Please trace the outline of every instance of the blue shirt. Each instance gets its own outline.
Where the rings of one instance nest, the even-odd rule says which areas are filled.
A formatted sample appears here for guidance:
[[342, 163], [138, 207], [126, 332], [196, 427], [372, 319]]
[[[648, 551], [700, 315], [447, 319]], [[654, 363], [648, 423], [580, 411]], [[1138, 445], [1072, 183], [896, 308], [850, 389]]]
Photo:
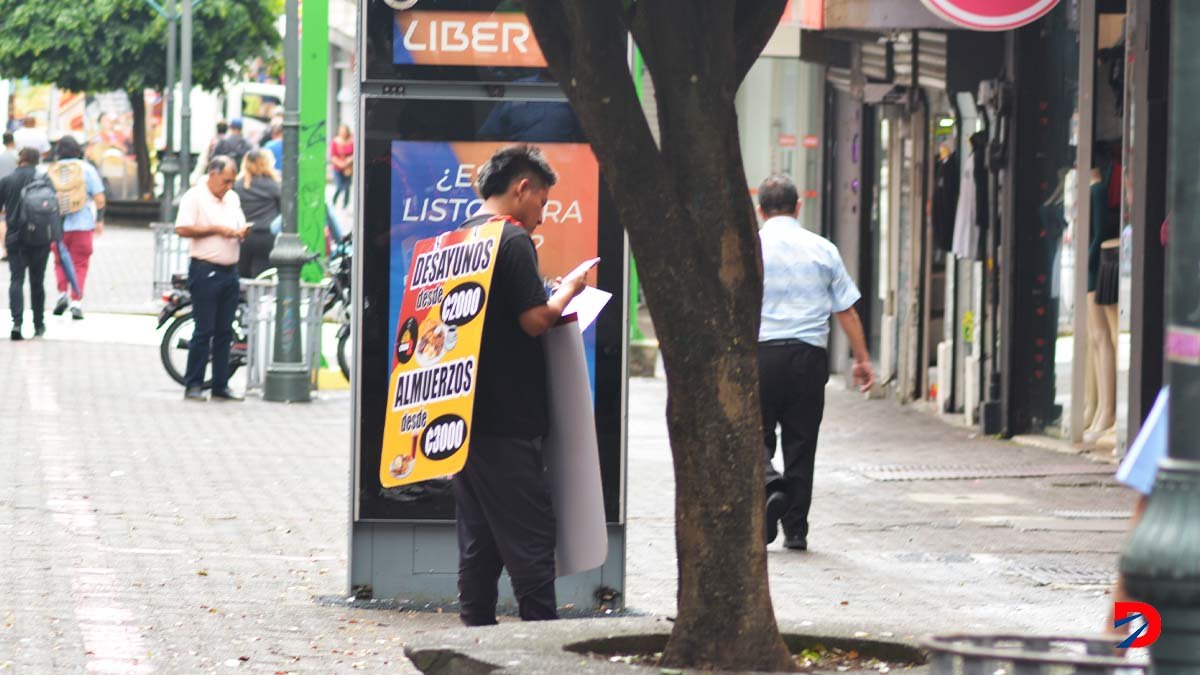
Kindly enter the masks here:
[[104, 188], [102, 180], [97, 170], [88, 162], [78, 159], [59, 160], [65, 162], [80, 162], [83, 166], [88, 202], [81, 210], [65, 215], [63, 222], [63, 232], [82, 231], [90, 231], [95, 229], [96, 220], [92, 207], [95, 195], [104, 193]]
[[275, 139], [265, 143], [264, 148], [272, 152], [275, 158], [275, 168], [280, 171], [282, 171], [283, 166], [283, 143], [282, 139]]
[[778, 216], [766, 221], [759, 233], [763, 256], [764, 290], [759, 341], [796, 339], [821, 348], [827, 347], [831, 314], [850, 309], [862, 296], [846, 270], [837, 248], [828, 240], [804, 229], [793, 216]]

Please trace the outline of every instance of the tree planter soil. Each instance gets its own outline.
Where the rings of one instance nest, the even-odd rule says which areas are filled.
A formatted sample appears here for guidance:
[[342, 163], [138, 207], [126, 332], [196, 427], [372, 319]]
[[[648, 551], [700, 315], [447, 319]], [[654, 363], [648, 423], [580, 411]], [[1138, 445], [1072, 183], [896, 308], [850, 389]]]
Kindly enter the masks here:
[[[799, 673], [903, 673], [926, 663], [927, 657], [921, 650], [907, 645], [877, 641], [790, 634], [784, 636]], [[667, 636], [662, 634], [650, 634], [605, 638], [568, 644], [563, 649], [613, 663], [622, 663], [634, 666], [659, 667], [659, 673], [679, 673], [683, 671], [660, 667]]]

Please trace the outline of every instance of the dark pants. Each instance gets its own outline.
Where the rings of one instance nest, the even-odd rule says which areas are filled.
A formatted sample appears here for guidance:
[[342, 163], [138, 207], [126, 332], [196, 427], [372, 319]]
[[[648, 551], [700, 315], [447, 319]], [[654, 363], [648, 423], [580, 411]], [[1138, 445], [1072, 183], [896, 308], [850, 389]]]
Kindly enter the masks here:
[[269, 257], [274, 245], [275, 237], [267, 228], [255, 228], [250, 231], [240, 247], [240, 255], [238, 263], [239, 275], [244, 278], [254, 278], [270, 267]]
[[[819, 427], [823, 416], [825, 389], [829, 376], [828, 356], [825, 349], [806, 344], [790, 342], [784, 344], [762, 343], [759, 348], [760, 390], [763, 415], [763, 432], [766, 462], [766, 492], [781, 491], [786, 493], [789, 505], [781, 520], [786, 538], [806, 538], [808, 531], [808, 515], [812, 499], [814, 466]], [[771, 460], [776, 452], [776, 425], [782, 429], [783, 476], [774, 470]]]
[[10, 274], [9, 301], [14, 326], [20, 326], [23, 320], [24, 306], [23, 286], [27, 271], [29, 276], [31, 308], [35, 327], [44, 327], [44, 311], [45, 299], [44, 278], [50, 253], [50, 245], [30, 247], [18, 244], [8, 247]]
[[465, 467], [454, 479], [457, 533], [459, 546], [459, 585], [460, 617], [465, 626], [495, 625], [499, 578], [503, 567], [509, 572], [522, 620], [557, 620], [555, 585], [555, 559], [556, 523], [542, 457], [540, 439], [530, 440], [475, 435], [471, 438], [470, 455]]
[[192, 259], [189, 267], [188, 284], [193, 303], [192, 309], [195, 320], [195, 329], [190, 343], [185, 378], [185, 386], [191, 388], [203, 386], [205, 371], [211, 354], [213, 392], [227, 389], [229, 374], [229, 359], [233, 334], [232, 325], [239, 300], [239, 277], [233, 266], [219, 266], [202, 260]]
[[338, 197], [342, 196], [342, 207], [347, 209], [349, 201], [352, 182], [352, 176], [347, 175], [335, 169], [333, 175], [335, 187], [335, 191], [330, 202], [336, 206]]

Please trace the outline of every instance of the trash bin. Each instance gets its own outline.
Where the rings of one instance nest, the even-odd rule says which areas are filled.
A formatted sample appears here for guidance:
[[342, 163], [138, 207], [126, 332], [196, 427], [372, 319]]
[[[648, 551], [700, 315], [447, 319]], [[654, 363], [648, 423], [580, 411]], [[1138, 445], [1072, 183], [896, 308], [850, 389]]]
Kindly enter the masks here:
[[[247, 339], [247, 391], [262, 391], [267, 370], [270, 366], [274, 343], [276, 296], [277, 281], [272, 278], [251, 280], [243, 279], [241, 283], [246, 295], [246, 307], [243, 318]], [[300, 294], [301, 331], [304, 362], [310, 373], [310, 390], [317, 390], [317, 373], [320, 367], [321, 351], [321, 334], [323, 318], [323, 300], [328, 279], [319, 284], [301, 283]]]
[[951, 634], [922, 639], [922, 645], [930, 654], [931, 672], [936, 675], [1138, 675], [1147, 671], [1148, 662], [1114, 656], [1113, 652], [1115, 645], [1111, 637], [992, 635]]

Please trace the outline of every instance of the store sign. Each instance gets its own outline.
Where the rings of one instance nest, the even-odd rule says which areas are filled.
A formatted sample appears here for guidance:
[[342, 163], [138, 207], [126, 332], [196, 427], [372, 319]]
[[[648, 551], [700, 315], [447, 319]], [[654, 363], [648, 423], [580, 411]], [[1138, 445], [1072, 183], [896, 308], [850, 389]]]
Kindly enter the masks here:
[[795, 134], [782, 133], [778, 137], [777, 144], [778, 142], [779, 147], [788, 148], [794, 148], [797, 144], [797, 138]]
[[526, 15], [516, 12], [428, 11], [415, 10], [396, 12], [393, 45], [393, 63], [400, 65], [518, 67], [545, 68], [546, 62]]
[[809, 134], [803, 136], [802, 143], [804, 148], [811, 149], [815, 149], [819, 147], [819, 139], [817, 135]]
[[1029, 24], [1046, 14], [1054, 8], [1059, 0], [922, 0], [926, 7], [942, 18], [961, 27], [982, 31], [1001, 31], [1013, 29]]
[[396, 343], [380, 469], [380, 482], [385, 488], [453, 475], [462, 469], [468, 455], [476, 379], [485, 312], [504, 220], [497, 218], [474, 228], [453, 231], [417, 242], [405, 284], [401, 317]]

